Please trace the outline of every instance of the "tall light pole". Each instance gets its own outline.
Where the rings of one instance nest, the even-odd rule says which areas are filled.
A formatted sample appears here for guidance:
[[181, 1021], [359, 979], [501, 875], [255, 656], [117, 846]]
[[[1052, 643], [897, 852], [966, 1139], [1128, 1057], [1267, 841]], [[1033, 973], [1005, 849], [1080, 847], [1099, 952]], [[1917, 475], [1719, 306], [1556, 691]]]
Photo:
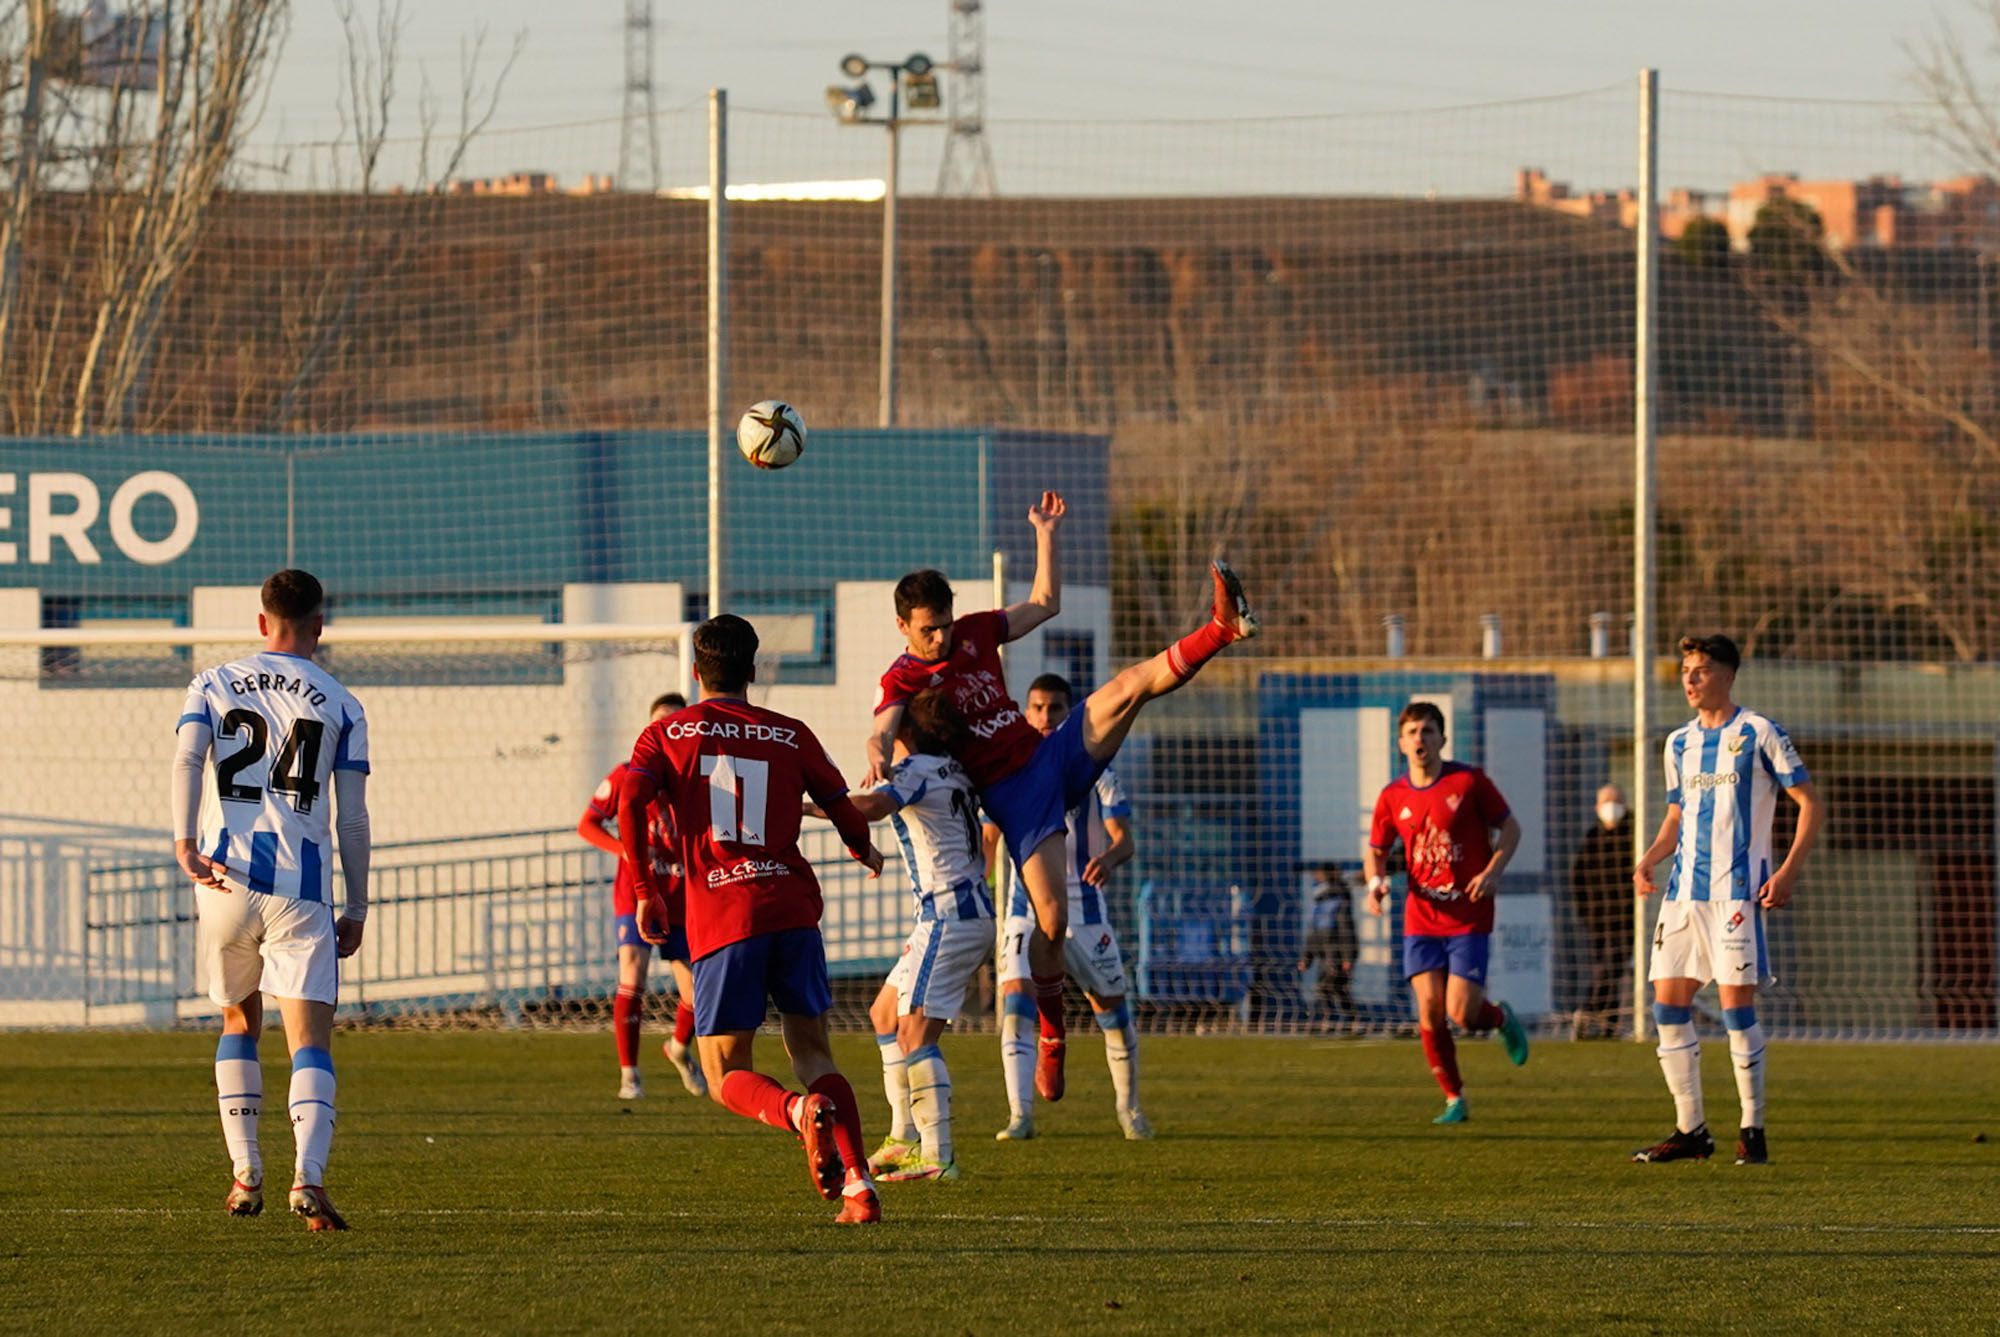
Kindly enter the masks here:
[[[855, 53], [843, 58], [840, 68], [845, 75], [864, 81], [853, 86], [829, 86], [825, 92], [829, 107], [843, 124], [882, 125], [887, 131], [888, 152], [884, 186], [879, 348], [878, 424], [890, 428], [896, 421], [896, 360], [897, 296], [896, 287], [898, 182], [900, 159], [900, 128], [905, 124], [944, 124], [938, 118], [906, 118], [902, 115], [905, 87], [912, 110], [934, 110], [941, 105], [933, 61], [923, 53], [914, 53], [899, 62], [874, 61]], [[887, 71], [890, 82], [887, 116], [873, 117], [864, 114], [876, 99], [865, 79], [870, 69]]]

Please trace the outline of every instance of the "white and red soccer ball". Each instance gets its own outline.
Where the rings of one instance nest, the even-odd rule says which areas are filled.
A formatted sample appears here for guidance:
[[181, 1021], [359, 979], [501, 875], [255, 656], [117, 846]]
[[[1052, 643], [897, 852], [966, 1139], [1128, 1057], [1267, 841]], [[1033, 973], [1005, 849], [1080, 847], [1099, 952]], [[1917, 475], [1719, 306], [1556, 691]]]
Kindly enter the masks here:
[[799, 412], [789, 404], [775, 399], [766, 399], [754, 404], [740, 419], [736, 433], [739, 450], [751, 464], [764, 469], [784, 468], [795, 462], [804, 451], [807, 429]]

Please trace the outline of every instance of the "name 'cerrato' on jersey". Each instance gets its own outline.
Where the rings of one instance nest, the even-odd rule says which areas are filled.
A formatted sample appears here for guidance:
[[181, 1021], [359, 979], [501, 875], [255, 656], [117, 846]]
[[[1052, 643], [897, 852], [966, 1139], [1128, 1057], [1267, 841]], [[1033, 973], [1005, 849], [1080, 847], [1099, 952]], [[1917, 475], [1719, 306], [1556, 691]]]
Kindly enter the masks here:
[[330, 833], [334, 802], [330, 777], [335, 770], [369, 771], [367, 724], [360, 702], [319, 664], [295, 655], [266, 650], [207, 670], [192, 679], [177, 728], [201, 723], [211, 732], [211, 764], [205, 784], [202, 850], [226, 866], [232, 880], [253, 891], [328, 903], [334, 850]]

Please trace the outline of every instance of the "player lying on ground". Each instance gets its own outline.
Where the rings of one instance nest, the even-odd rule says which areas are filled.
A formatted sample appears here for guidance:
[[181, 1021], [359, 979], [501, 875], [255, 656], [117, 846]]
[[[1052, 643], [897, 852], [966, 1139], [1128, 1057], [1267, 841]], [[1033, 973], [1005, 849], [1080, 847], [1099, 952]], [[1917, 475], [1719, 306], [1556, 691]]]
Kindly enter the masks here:
[[[1676, 858], [1655, 930], [1649, 975], [1654, 987], [1659, 1062], [1676, 1106], [1676, 1130], [1662, 1142], [1634, 1153], [1635, 1162], [1704, 1159], [1715, 1150], [1704, 1113], [1693, 997], [1710, 978], [1717, 983], [1739, 1096], [1740, 1126], [1736, 1164], [1763, 1164], [1769, 1160], [1765, 1126], [1765, 1037], [1755, 1012], [1756, 989], [1771, 977], [1764, 915], [1790, 902], [1797, 877], [1824, 821], [1824, 808], [1793, 743], [1775, 722], [1735, 704], [1731, 695], [1741, 656], [1732, 640], [1720, 635], [1681, 640], [1681, 682], [1695, 718], [1670, 734], [1664, 749], [1667, 811], [1657, 836], [1637, 862], [1633, 883], [1642, 896], [1657, 890], [1651, 871], [1671, 852]], [[1797, 828], [1783, 864], [1772, 871], [1772, 826], [1780, 789], [1799, 807]]]
[[1027, 515], [1037, 537], [1037, 569], [1028, 601], [1000, 610], [953, 617], [954, 592], [942, 574], [932, 569], [907, 574], [895, 588], [897, 624], [908, 648], [883, 674], [869, 747], [869, 784], [878, 784], [890, 773], [893, 742], [903, 713], [916, 693], [936, 689], [965, 727], [965, 743], [954, 751], [978, 790], [987, 815], [1001, 830], [1026, 887], [1037, 923], [1027, 945], [1041, 1032], [1035, 1082], [1043, 1099], [1061, 1099], [1065, 1048], [1062, 945], [1067, 934], [1064, 864], [1065, 812], [1084, 800], [1102, 768], [1116, 753], [1144, 704], [1179, 688], [1227, 644], [1256, 635], [1257, 624], [1233, 572], [1220, 559], [1212, 564], [1214, 591], [1211, 620], [1152, 659], [1126, 669], [1087, 698], [1083, 707], [1046, 739], [1028, 725], [1006, 687], [998, 646], [1023, 636], [1060, 611], [1056, 532], [1067, 507], [1058, 494], [1047, 491]]
[[[1118, 1122], [1127, 1140], [1150, 1140], [1154, 1133], [1138, 1102], [1138, 1035], [1126, 998], [1127, 989], [1120, 947], [1102, 895], [1112, 870], [1130, 860], [1137, 849], [1130, 822], [1130, 804], [1114, 771], [1107, 765], [1083, 801], [1066, 812], [1066, 931], [1062, 955], [1068, 975], [1082, 986], [1104, 1036]], [[1026, 1029], [1036, 1015], [1025, 943], [1036, 925], [1018, 871], [1009, 864], [998, 974], [1003, 997], [1002, 1040], [1003, 1071], [1010, 1108], [1010, 1123], [995, 1136], [1004, 1142], [1033, 1138], [1035, 1048]], [[1049, 672], [1032, 681], [1024, 699], [1024, 718], [1042, 735], [1052, 734], [1071, 713], [1074, 693], [1067, 679]], [[989, 849], [1000, 840], [998, 828], [987, 825]]]
[[915, 900], [915, 922], [899, 958], [870, 1008], [882, 1063], [891, 1120], [887, 1137], [870, 1160], [870, 1169], [886, 1181], [958, 1179], [952, 1130], [952, 1080], [938, 1044], [946, 1025], [961, 1012], [968, 984], [993, 950], [994, 908], [986, 885], [975, 794], [963, 768], [946, 754], [946, 743], [923, 730], [912, 712], [899, 725], [894, 766], [887, 781], [852, 801], [869, 821], [889, 818], [899, 839]]
[[[609, 827], [617, 818], [617, 792], [625, 763], [621, 762], [600, 784], [578, 822], [577, 834], [589, 843], [614, 855], [619, 861], [613, 889], [615, 938], [618, 949], [618, 981], [613, 1010], [614, 1036], [620, 1070], [619, 1100], [637, 1100], [645, 1094], [639, 1067], [641, 1023], [650, 958], [655, 950], [669, 963], [677, 988], [675, 1028], [662, 1050], [690, 1094], [706, 1096], [707, 1084], [691, 1045], [694, 1035], [692, 979], [684, 930], [684, 889], [667, 816], [656, 802], [646, 808], [648, 858], [667, 897], [670, 923], [675, 926], [657, 949], [640, 938], [636, 926], [637, 884], [618, 838]], [[648, 720], [661, 720], [687, 705], [683, 695], [671, 691], [653, 701]]]
[[[338, 958], [353, 954], [363, 941], [371, 844], [365, 790], [369, 768], [367, 727], [360, 703], [312, 659], [323, 631], [323, 588], [310, 573], [288, 568], [265, 581], [258, 624], [264, 650], [203, 672], [192, 680], [177, 727], [172, 799], [176, 860], [195, 885], [199, 955], [224, 1023], [214, 1062], [220, 1111], [234, 1178], [224, 1205], [231, 1215], [254, 1216], [262, 1212], [262, 1163], [258, 1132], [263, 1087], [258, 1055], [265, 991], [277, 998], [293, 1066], [287, 1105], [297, 1147], [289, 1205], [313, 1231], [348, 1228], [323, 1187], [335, 1123], [335, 1080], [329, 1044], [338, 990]], [[335, 807], [346, 902], [337, 923], [331, 907], [331, 816]], [[196, 835], [208, 763], [214, 763], [216, 801], [199, 844]]]
[[[712, 1099], [740, 1115], [800, 1134], [816, 1187], [824, 1198], [842, 1200], [841, 1224], [880, 1221], [880, 1204], [867, 1164], [858, 1102], [833, 1060], [826, 1020], [832, 997], [819, 925], [823, 906], [819, 882], [797, 845], [804, 795], [826, 812], [854, 857], [878, 874], [883, 863], [836, 767], [804, 723], [747, 702], [759, 640], [752, 625], [725, 613], [700, 624], [693, 636], [694, 660], [704, 699], [642, 731], [621, 784], [618, 823], [626, 854], [641, 883], [639, 930], [648, 942], [661, 943], [673, 926], [664, 893], [645, 851], [645, 807], [657, 797], [668, 811], [686, 881], [686, 923], [700, 1051]], [[754, 1034], [766, 1016], [767, 1000], [779, 1010], [785, 1047], [806, 1095], [794, 1093], [752, 1068]]]
[[1390, 889], [1384, 861], [1397, 840], [1402, 842], [1408, 871], [1404, 918], [1404, 971], [1415, 997], [1423, 1048], [1433, 1074], [1447, 1100], [1435, 1123], [1464, 1123], [1469, 1114], [1448, 1021], [1471, 1033], [1498, 1032], [1511, 1062], [1525, 1064], [1529, 1048], [1527, 1034], [1509, 1005], [1486, 1000], [1485, 988], [1499, 879], [1520, 840], [1520, 826], [1483, 770], [1443, 759], [1444, 721], [1441, 709], [1428, 702], [1411, 702], [1398, 717], [1398, 747], [1408, 764], [1408, 773], [1387, 786], [1378, 797], [1364, 860], [1369, 912], [1381, 916]]

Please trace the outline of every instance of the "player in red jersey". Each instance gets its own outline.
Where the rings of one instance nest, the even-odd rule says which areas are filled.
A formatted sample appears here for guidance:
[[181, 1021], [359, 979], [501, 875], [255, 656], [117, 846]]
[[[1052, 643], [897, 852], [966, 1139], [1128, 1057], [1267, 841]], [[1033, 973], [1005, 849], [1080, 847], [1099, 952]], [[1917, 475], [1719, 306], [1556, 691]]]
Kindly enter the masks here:
[[1520, 827], [1497, 788], [1481, 769], [1443, 760], [1444, 717], [1437, 705], [1420, 701], [1407, 704], [1398, 719], [1398, 746], [1410, 766], [1407, 775], [1390, 783], [1377, 799], [1364, 864], [1370, 913], [1382, 915], [1390, 883], [1384, 871], [1386, 855], [1400, 838], [1408, 871], [1404, 931], [1404, 972], [1413, 989], [1424, 1051], [1448, 1104], [1435, 1123], [1462, 1123], [1469, 1115], [1447, 1018], [1468, 1032], [1498, 1031], [1512, 1063], [1526, 1063], [1529, 1039], [1508, 1005], [1487, 1000], [1484, 991], [1495, 911], [1493, 895], [1520, 839]]
[[[645, 1094], [639, 1068], [639, 1041], [649, 963], [655, 948], [642, 940], [636, 925], [637, 885], [618, 837], [610, 828], [617, 816], [617, 794], [625, 763], [621, 762], [599, 785], [578, 822], [577, 834], [586, 841], [620, 859], [613, 888], [615, 938], [618, 950], [618, 982], [613, 1005], [614, 1035], [621, 1073], [619, 1100], [640, 1099]], [[662, 1048], [690, 1094], [706, 1096], [706, 1081], [692, 1047], [695, 1022], [691, 1005], [692, 985], [684, 931], [684, 897], [679, 866], [667, 817], [655, 802], [646, 809], [648, 857], [665, 888], [673, 931], [657, 950], [669, 964], [675, 980], [677, 999], [674, 1033]], [[686, 706], [685, 696], [669, 691], [652, 702], [648, 720], [657, 721]]]
[[[619, 828], [628, 859], [643, 884], [638, 926], [648, 942], [661, 942], [672, 924], [665, 894], [643, 848], [646, 806], [657, 796], [670, 814], [686, 882], [686, 922], [701, 1057], [712, 1097], [734, 1112], [801, 1135], [818, 1192], [843, 1203], [839, 1223], [879, 1222], [880, 1202], [868, 1171], [858, 1101], [834, 1062], [825, 1017], [832, 1000], [819, 924], [823, 899], [816, 875], [797, 845], [804, 795], [827, 813], [854, 857], [878, 874], [883, 863], [835, 765], [805, 724], [747, 702], [759, 638], [745, 619], [724, 613], [703, 623], [693, 635], [694, 660], [704, 699], [642, 731], [620, 787]], [[752, 1068], [753, 1041], [768, 1001], [776, 1004], [793, 1070], [808, 1091], [800, 1096]]]
[[[1211, 620], [1151, 659], [1118, 673], [1046, 738], [1030, 726], [1008, 692], [997, 648], [1037, 628], [1061, 608], [1056, 532], [1067, 507], [1058, 493], [1046, 492], [1027, 515], [1037, 537], [1037, 569], [1028, 600], [999, 611], [953, 616], [953, 593], [943, 574], [932, 569], [908, 574], [895, 587], [897, 625], [909, 648], [884, 672], [869, 745], [869, 785], [879, 784], [890, 774], [893, 743], [905, 709], [920, 693], [937, 692], [943, 710], [963, 725], [962, 742], [952, 753], [969, 774], [990, 820], [1000, 828], [1033, 904], [1036, 924], [1027, 950], [1040, 1029], [1035, 1081], [1041, 1098], [1054, 1102], [1063, 1096], [1066, 1031], [1063, 1014], [1064, 946], [1068, 928], [1065, 851], [1066, 813], [1083, 801], [1148, 701], [1176, 690], [1228, 644], [1254, 636], [1259, 628], [1233, 572], [1220, 559], [1212, 563], [1214, 590]], [[955, 733], [936, 720], [926, 727], [934, 734]]]

